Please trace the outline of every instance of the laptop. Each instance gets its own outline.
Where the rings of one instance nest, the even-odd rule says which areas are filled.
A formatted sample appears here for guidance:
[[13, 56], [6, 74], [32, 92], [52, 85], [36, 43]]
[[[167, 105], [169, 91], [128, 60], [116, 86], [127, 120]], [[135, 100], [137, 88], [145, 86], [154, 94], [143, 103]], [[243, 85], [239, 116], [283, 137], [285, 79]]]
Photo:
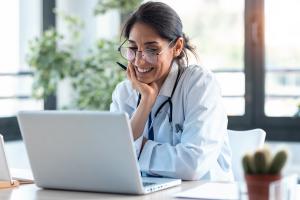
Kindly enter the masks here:
[[146, 177], [141, 177], [128, 116], [124, 113], [117, 113], [94, 111], [20, 111], [17, 116], [32, 170], [33, 175], [36, 185], [43, 188], [100, 192], [138, 194], [145, 194], [181, 184], [181, 179]]

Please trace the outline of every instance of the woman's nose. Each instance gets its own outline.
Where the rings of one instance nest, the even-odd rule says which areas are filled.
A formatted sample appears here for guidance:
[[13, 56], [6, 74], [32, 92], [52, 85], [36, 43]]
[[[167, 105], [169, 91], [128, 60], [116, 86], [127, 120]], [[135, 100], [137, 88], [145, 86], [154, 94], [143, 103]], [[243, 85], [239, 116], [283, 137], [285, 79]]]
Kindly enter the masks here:
[[136, 54], [134, 63], [137, 67], [138, 66], [146, 63], [145, 62], [143, 55], [143, 52], [141, 51], [137, 51]]

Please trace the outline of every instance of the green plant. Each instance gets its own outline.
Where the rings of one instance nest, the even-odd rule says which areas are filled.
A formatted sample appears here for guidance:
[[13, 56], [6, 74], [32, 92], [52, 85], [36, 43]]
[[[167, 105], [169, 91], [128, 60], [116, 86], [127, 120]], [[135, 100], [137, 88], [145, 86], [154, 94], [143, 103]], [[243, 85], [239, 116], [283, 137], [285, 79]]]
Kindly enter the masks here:
[[[83, 22], [78, 17], [66, 14], [62, 12], [55, 11], [56, 15], [64, 20], [69, 31], [68, 37], [58, 33], [54, 28], [45, 31], [42, 36], [30, 42], [30, 48], [27, 57], [27, 62], [34, 72], [33, 95], [36, 98], [44, 98], [55, 93], [59, 82], [66, 78], [69, 79], [74, 90], [75, 97], [72, 103], [65, 108], [86, 109], [95, 109], [108, 110], [111, 100], [111, 95], [117, 83], [124, 79], [125, 73], [116, 65], [116, 61], [121, 61], [121, 57], [117, 51], [117, 45], [120, 41], [116, 39], [108, 40], [101, 39], [96, 41], [96, 45], [89, 49], [85, 57], [80, 57], [76, 55], [76, 51], [80, 43], [81, 35], [81, 31], [84, 26]], [[129, 13], [135, 9], [141, 2], [141, 0], [99, 0], [94, 10], [94, 15], [103, 14], [109, 10], [116, 9], [121, 13], [123, 19]]]
[[300, 117], [300, 102], [299, 104], [298, 102], [297, 107], [298, 108], [295, 114], [294, 113], [294, 117]]
[[109, 10], [113, 9], [117, 9], [121, 11], [121, 13], [128, 13], [134, 10], [141, 2], [141, 0], [98, 0], [98, 1], [95, 7], [94, 12], [95, 15], [107, 13], [106, 12]]
[[111, 102], [111, 96], [113, 91], [117, 84], [125, 78], [125, 72], [120, 69], [116, 64], [116, 61], [121, 61], [121, 58], [119, 54], [116, 50], [117, 49], [116, 45], [118, 42], [101, 39], [96, 42], [97, 43], [96, 47], [92, 50], [90, 50], [88, 55], [83, 62], [82, 68], [78, 71], [76, 76], [72, 79], [72, 83], [75, 90], [77, 94], [77, 98], [75, 98], [74, 103], [75, 107], [81, 109], [95, 109], [108, 110]]
[[243, 167], [246, 174], [280, 174], [281, 171], [285, 164], [287, 160], [288, 154], [286, 150], [281, 150], [276, 153], [273, 158], [272, 156], [269, 150], [269, 149], [266, 148], [258, 150], [253, 153], [255, 154], [247, 154], [243, 157], [242, 162]]
[[75, 50], [80, 40], [80, 31], [84, 26], [83, 22], [79, 18], [75, 16], [69, 15], [63, 14], [65, 13], [55, 11], [55, 13], [65, 21], [68, 28], [70, 30], [72, 43], [68, 43], [65, 38], [65, 36], [57, 32], [54, 28], [50, 28], [43, 33], [42, 36], [29, 41], [29, 50], [26, 56], [27, 62], [34, 72], [33, 93], [33, 97], [40, 99], [44, 98], [55, 93], [58, 83], [63, 79], [70, 76], [75, 76], [76, 69], [80, 67], [80, 61], [74, 55]]
[[27, 55], [27, 61], [29, 65], [34, 71], [33, 96], [39, 99], [44, 98], [52, 94], [56, 91], [57, 85], [59, 81], [69, 75], [72, 70], [72, 68], [78, 64], [77, 60], [73, 58], [72, 51], [70, 47], [66, 45], [60, 45], [64, 39], [64, 36], [60, 35], [55, 29], [51, 28], [45, 31], [41, 37], [30, 41], [29, 46], [29, 52]]
[[117, 83], [124, 79], [125, 73], [117, 66], [116, 61], [121, 61], [121, 57], [117, 51], [117, 44], [120, 42], [116, 39], [109, 40], [101, 39], [97, 41], [95, 47], [89, 49], [85, 57], [80, 58], [75, 54], [81, 39], [80, 31], [84, 25], [81, 20], [77, 17], [56, 12], [59, 16], [63, 18], [67, 25], [70, 32], [71, 39], [66, 42], [66, 37], [60, 34], [53, 28], [45, 31], [42, 36], [30, 41], [30, 48], [27, 56], [27, 60], [34, 73], [33, 96], [36, 98], [44, 98], [55, 93], [59, 82], [66, 78], [70, 79], [75, 95], [72, 103], [64, 108], [87, 109], [94, 109], [107, 110], [111, 101], [111, 95]]

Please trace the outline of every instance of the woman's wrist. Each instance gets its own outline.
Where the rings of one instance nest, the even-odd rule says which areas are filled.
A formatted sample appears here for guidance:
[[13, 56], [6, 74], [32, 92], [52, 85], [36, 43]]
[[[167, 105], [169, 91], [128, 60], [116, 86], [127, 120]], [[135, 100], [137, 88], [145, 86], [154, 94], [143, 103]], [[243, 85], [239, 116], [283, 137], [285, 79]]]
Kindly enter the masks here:
[[155, 102], [156, 98], [150, 97], [145, 96], [145, 97], [142, 96], [140, 103], [140, 105], [144, 108], [149, 109], [149, 111], [151, 110]]

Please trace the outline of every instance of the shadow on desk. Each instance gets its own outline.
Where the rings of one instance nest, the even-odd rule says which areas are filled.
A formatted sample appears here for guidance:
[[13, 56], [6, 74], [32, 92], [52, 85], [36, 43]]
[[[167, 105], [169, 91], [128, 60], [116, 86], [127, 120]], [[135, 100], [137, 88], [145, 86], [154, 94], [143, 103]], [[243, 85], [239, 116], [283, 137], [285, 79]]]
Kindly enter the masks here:
[[63, 190], [41, 189], [36, 190], [35, 195], [35, 199], [44, 199], [48, 197], [54, 200], [62, 199], [67, 200], [80, 200], [84, 199], [88, 200], [99, 199], [120, 199], [129, 200], [133, 199], [140, 200], [161, 199], [173, 199], [173, 195], [176, 193], [181, 191], [181, 187], [177, 185], [177, 187], [170, 188], [152, 193], [143, 195], [121, 194], [109, 193], [89, 192], [75, 191]]

